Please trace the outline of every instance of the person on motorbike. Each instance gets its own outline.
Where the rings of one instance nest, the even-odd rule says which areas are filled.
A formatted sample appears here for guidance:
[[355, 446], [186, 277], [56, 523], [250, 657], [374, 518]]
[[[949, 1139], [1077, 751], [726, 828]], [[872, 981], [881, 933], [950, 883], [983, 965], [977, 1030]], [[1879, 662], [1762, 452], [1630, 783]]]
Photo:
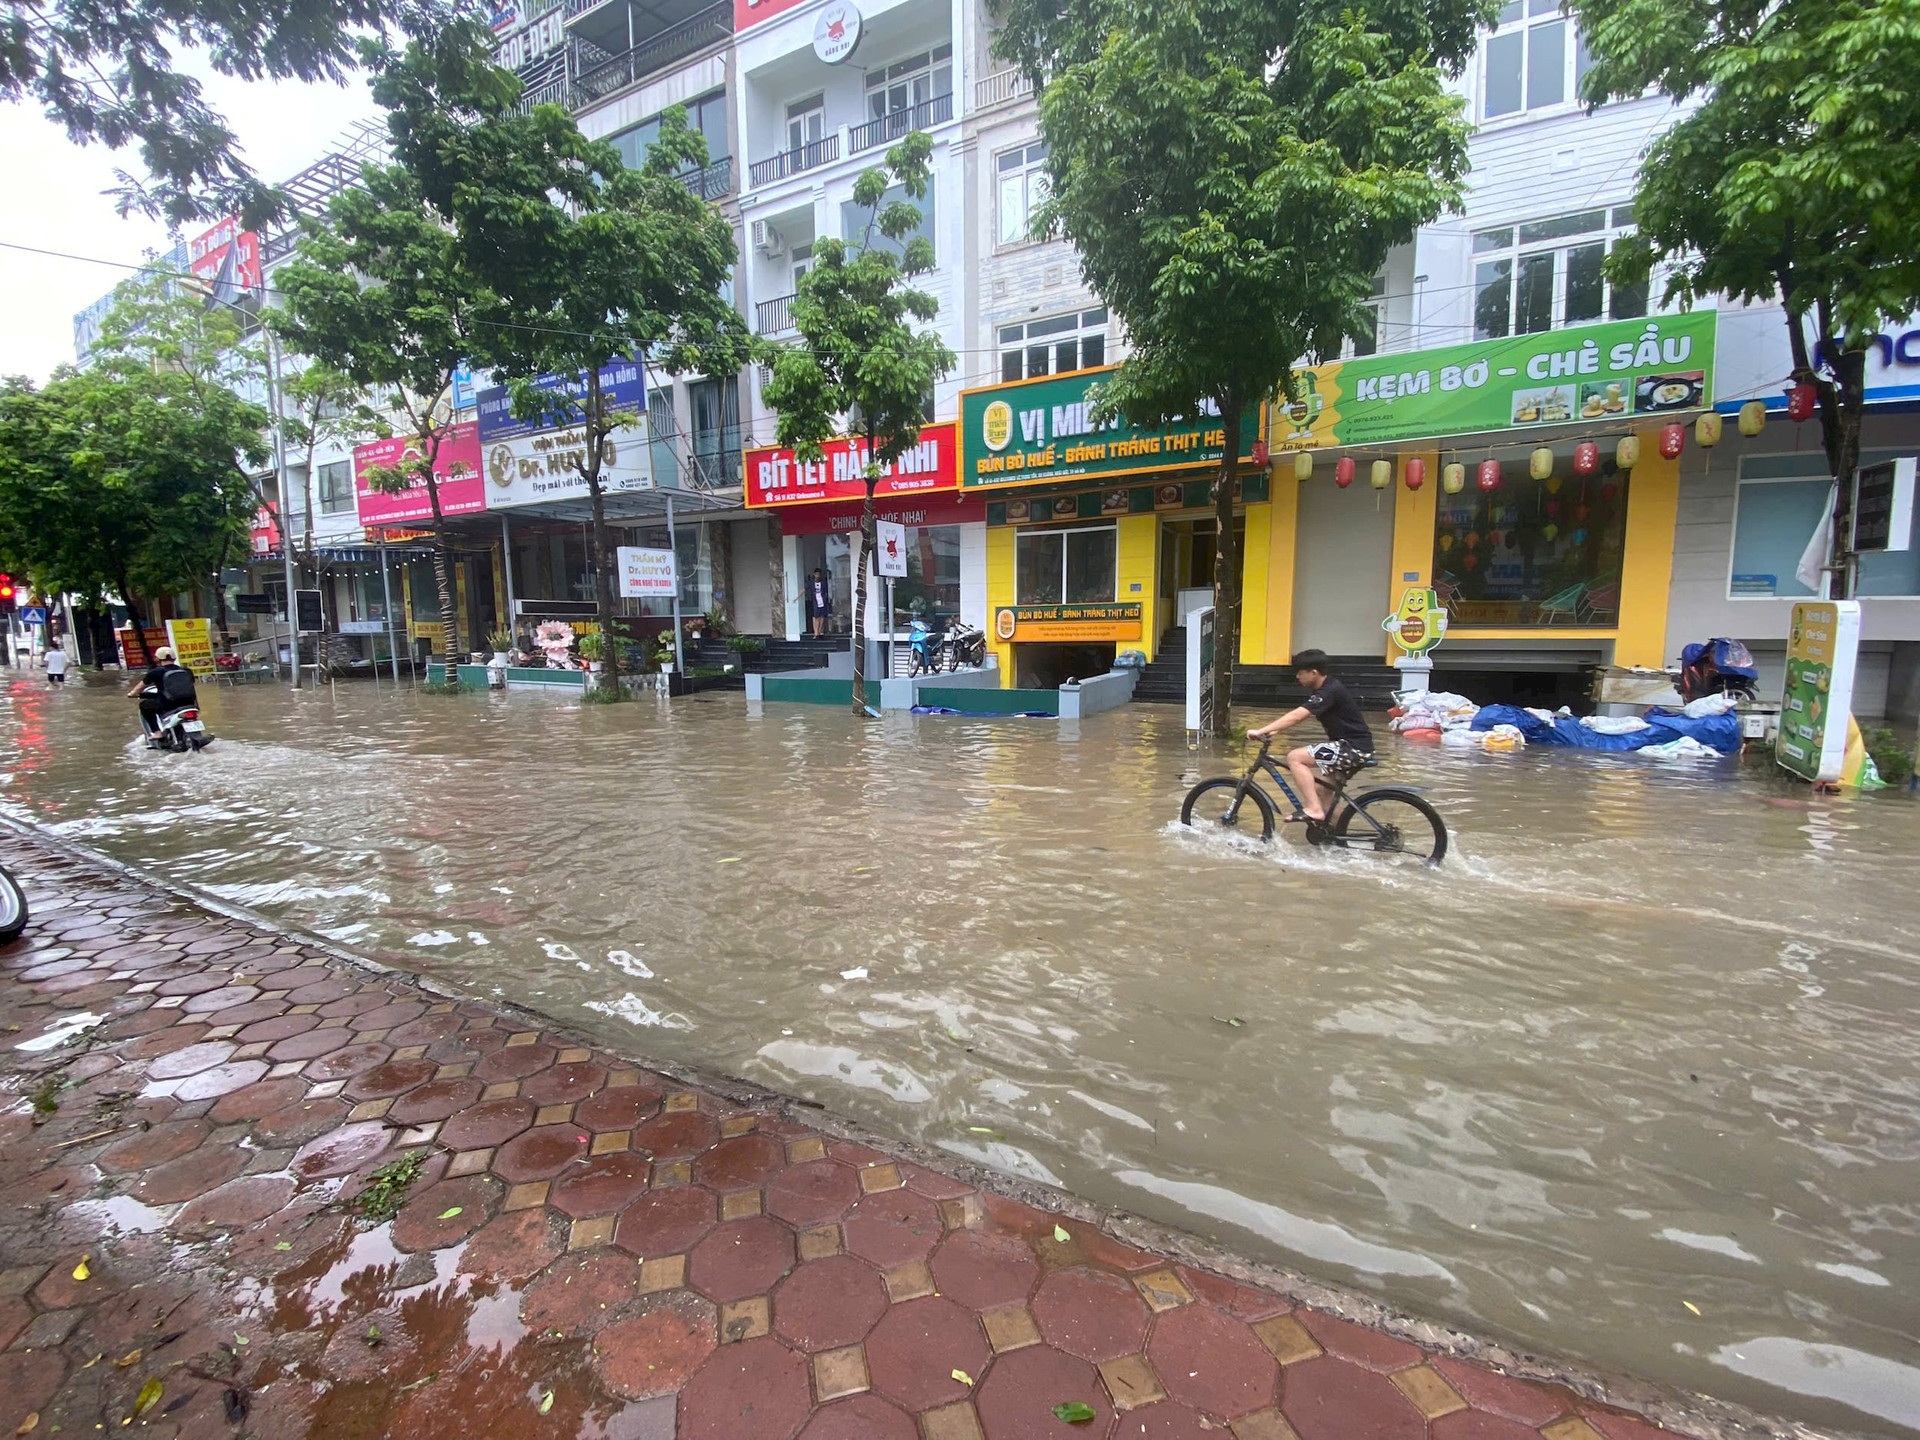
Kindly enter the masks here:
[[127, 696], [140, 698], [140, 713], [143, 729], [149, 734], [155, 732], [160, 716], [183, 706], [197, 705], [197, 692], [192, 671], [178, 664], [176, 655], [172, 647], [160, 646], [153, 653], [154, 664], [126, 691]]

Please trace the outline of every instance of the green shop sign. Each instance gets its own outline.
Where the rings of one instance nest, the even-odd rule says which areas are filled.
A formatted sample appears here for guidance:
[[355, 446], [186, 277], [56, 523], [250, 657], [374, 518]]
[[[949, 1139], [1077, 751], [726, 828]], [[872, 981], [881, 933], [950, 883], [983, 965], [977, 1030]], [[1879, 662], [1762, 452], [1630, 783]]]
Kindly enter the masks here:
[[1698, 312], [1584, 326], [1423, 351], [1373, 356], [1304, 369], [1298, 373], [1299, 396], [1292, 404], [1275, 407], [1272, 443], [1275, 451], [1383, 444], [1518, 428], [1669, 417], [1711, 405], [1717, 312]]
[[[961, 488], [970, 490], [1118, 476], [1134, 477], [1220, 465], [1224, 449], [1224, 431], [1218, 421], [1203, 416], [1190, 425], [1145, 430], [1117, 420], [1096, 426], [1089, 418], [1088, 390], [1109, 376], [1117, 366], [1041, 378], [962, 393], [961, 402]], [[1239, 454], [1249, 459], [1262, 431], [1263, 413], [1251, 413], [1242, 418]]]

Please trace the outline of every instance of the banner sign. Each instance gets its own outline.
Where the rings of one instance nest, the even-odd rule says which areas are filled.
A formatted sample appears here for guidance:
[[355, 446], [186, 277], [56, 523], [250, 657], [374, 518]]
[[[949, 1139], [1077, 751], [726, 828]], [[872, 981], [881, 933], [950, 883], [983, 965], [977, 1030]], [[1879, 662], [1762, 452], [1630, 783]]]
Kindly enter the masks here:
[[674, 554], [673, 550], [618, 546], [617, 555], [621, 596], [629, 598], [672, 598], [676, 590]]
[[[357, 446], [353, 453], [357, 517], [363, 527], [432, 520], [433, 508], [424, 478], [399, 494], [385, 494], [370, 490], [367, 475], [373, 467], [394, 468], [419, 453], [417, 437], [396, 436]], [[433, 470], [443, 517], [476, 513], [486, 508], [485, 484], [480, 471], [480, 448], [476, 423], [464, 421], [449, 428], [440, 443]]]
[[733, 0], [734, 30], [737, 34], [797, 7], [803, 0]]
[[1185, 676], [1185, 721], [1187, 730], [1201, 734], [1212, 734], [1215, 729], [1215, 607], [1208, 605], [1192, 610], [1187, 617], [1187, 644], [1184, 658]]
[[[773, 447], [749, 450], [744, 457], [746, 506], [787, 506], [836, 500], [864, 500], [866, 451], [862, 440], [843, 437], [824, 442], [822, 460], [814, 462], [799, 461], [792, 450]], [[874, 490], [876, 499], [954, 490], [958, 484], [957, 425], [950, 421], [923, 425], [917, 445], [886, 467]]]
[[206, 677], [215, 673], [214, 654], [209, 621], [204, 618], [190, 619], [170, 619], [165, 622], [169, 645], [174, 649], [178, 663], [192, 671], [196, 677]]
[[[1224, 429], [1204, 415], [1190, 423], [1159, 429], [1140, 429], [1118, 419], [1096, 426], [1089, 418], [1088, 390], [1109, 377], [1117, 366], [966, 391], [961, 395], [962, 488], [1004, 487], [1108, 476], [1129, 476], [1219, 466], [1224, 453]], [[1262, 435], [1265, 408], [1257, 407], [1242, 418], [1239, 454], [1249, 462]]]
[[1427, 587], [1411, 586], [1404, 591], [1398, 610], [1383, 621], [1382, 626], [1400, 649], [1410, 656], [1421, 656], [1432, 650], [1445, 637], [1448, 615], [1435, 590]]
[[[986, 505], [978, 499], [946, 493], [937, 493], [919, 501], [896, 499], [885, 502], [876, 501], [877, 517], [911, 528], [984, 522], [987, 516]], [[858, 502], [831, 505], [797, 506], [780, 514], [781, 533], [788, 536], [823, 534], [851, 534], [859, 529], [862, 506]]]
[[1102, 641], [1139, 640], [1142, 635], [1142, 604], [1137, 602], [1000, 607], [995, 612], [994, 633], [1000, 641], [1010, 643], [1053, 641]]
[[[478, 392], [479, 439], [483, 443], [576, 425], [584, 418], [576, 400], [584, 399], [585, 381], [580, 375], [561, 377], [542, 375], [533, 382], [555, 395], [551, 410], [534, 420], [517, 420], [512, 414], [509, 388], [501, 385], [487, 386]], [[600, 382], [603, 404], [610, 415], [637, 416], [645, 413], [644, 369], [639, 363], [623, 359], [600, 369]]]
[[[588, 437], [584, 426], [521, 435], [484, 444], [486, 509], [493, 510], [585, 497], [591, 493], [578, 468], [585, 463]], [[650, 448], [645, 417], [636, 417], [636, 423], [607, 435], [602, 444], [601, 486], [604, 493], [651, 489]]]
[[256, 232], [242, 229], [238, 218], [227, 217], [188, 244], [188, 266], [195, 277], [210, 287], [251, 292], [262, 289], [262, 279], [259, 238]]
[[1776, 763], [1803, 779], [1823, 784], [1840, 779], [1845, 760], [1862, 611], [1858, 601], [1807, 601], [1794, 604], [1786, 661], [1785, 686], [1775, 748]]
[[896, 522], [876, 520], [875, 535], [877, 572], [881, 577], [904, 578], [908, 574], [905, 526]]
[[1296, 374], [1298, 399], [1275, 407], [1272, 442], [1277, 451], [1389, 443], [1517, 428], [1671, 416], [1712, 406], [1717, 312], [1698, 312], [1576, 327], [1421, 351], [1373, 356], [1300, 369]]

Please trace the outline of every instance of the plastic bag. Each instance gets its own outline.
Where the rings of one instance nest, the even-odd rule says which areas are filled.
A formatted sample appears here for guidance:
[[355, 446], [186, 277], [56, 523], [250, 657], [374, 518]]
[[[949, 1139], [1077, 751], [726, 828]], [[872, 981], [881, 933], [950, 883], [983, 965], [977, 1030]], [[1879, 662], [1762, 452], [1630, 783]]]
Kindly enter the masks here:
[[1483, 748], [1493, 751], [1516, 751], [1526, 746], [1528, 740], [1518, 727], [1508, 724], [1500, 724], [1483, 733]]
[[1720, 753], [1711, 747], [1703, 744], [1689, 736], [1682, 736], [1675, 740], [1664, 744], [1643, 746], [1638, 753], [1658, 759], [1668, 760], [1720, 759]]
[[1580, 723], [1584, 728], [1600, 734], [1613, 735], [1631, 734], [1652, 728], [1645, 719], [1635, 716], [1618, 717], [1589, 716], [1581, 718]]
[[1704, 695], [1687, 703], [1683, 708], [1683, 713], [1690, 718], [1702, 718], [1729, 713], [1737, 707], [1738, 697], [1729, 693], [1722, 692]]

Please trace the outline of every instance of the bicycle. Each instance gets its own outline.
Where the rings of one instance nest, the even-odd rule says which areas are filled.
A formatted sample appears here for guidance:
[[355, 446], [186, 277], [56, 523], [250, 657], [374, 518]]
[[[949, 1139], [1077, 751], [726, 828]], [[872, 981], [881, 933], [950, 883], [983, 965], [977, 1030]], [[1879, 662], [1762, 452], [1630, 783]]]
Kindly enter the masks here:
[[1248, 819], [1246, 807], [1251, 802], [1262, 842], [1273, 840], [1277, 816], [1274, 801], [1257, 783], [1260, 773], [1266, 773], [1290, 803], [1291, 811], [1284, 823], [1305, 823], [1307, 843], [1411, 857], [1438, 866], [1447, 852], [1448, 834], [1441, 816], [1426, 800], [1409, 788], [1386, 786], [1369, 789], [1347, 798], [1348, 776], [1334, 781], [1327, 809], [1328, 822], [1308, 820], [1282, 766], [1270, 756], [1271, 740], [1266, 740], [1243, 776], [1204, 780], [1187, 793], [1181, 812], [1181, 823], [1238, 831]]

